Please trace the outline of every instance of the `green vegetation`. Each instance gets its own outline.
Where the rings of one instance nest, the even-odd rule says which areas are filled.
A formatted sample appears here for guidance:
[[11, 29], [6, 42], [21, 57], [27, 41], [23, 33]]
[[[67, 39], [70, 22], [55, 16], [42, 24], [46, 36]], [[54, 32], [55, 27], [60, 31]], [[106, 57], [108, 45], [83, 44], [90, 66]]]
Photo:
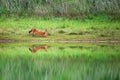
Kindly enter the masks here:
[[[31, 60], [18, 60], [14, 62], [13, 61], [13, 60], [6, 61], [0, 68], [3, 71], [1, 71], [3, 74], [2, 79], [7, 79], [11, 80], [22, 79], [20, 80], [26, 79], [33, 80], [33, 79], [37, 80], [41, 79], [42, 80], [46, 79], [53, 80], [69, 80], [80, 79], [84, 80], [88, 79], [97, 80], [95, 79], [101, 80], [101, 78], [107, 80], [115, 80], [113, 79], [119, 80], [119, 76], [115, 76], [120, 74], [120, 69], [119, 71], [120, 64], [119, 62], [111, 63], [102, 63], [98, 62], [90, 63], [81, 62], [75, 61], [77, 62], [71, 61], [64, 61], [60, 60], [56, 61], [47, 61], [35, 60], [37, 59], [33, 60], [29, 59]], [[97, 77], [97, 78], [95, 77], [96, 75]]]
[[[25, 17], [18, 18], [12, 17], [7, 18], [2, 16], [1, 15], [0, 22], [0, 37], [23, 39], [42, 39], [44, 40], [49, 39], [53, 39], [53, 38], [58, 40], [59, 39], [113, 39], [120, 38], [120, 27], [119, 19], [115, 20], [109, 19], [108, 17], [100, 15], [101, 16], [95, 16], [91, 18], [87, 17], [83, 20], [79, 19], [71, 19], [61, 18], [53, 17], [51, 18], [47, 17], [43, 18], [37, 17], [38, 18], [32, 17], [31, 18]], [[32, 29], [30, 28], [36, 28], [41, 31], [45, 29], [47, 29], [48, 33], [48, 37], [47, 38], [29, 37], [28, 35], [28, 31]]]
[[28, 36], [28, 31], [32, 28], [36, 28], [41, 31], [45, 29], [49, 30], [48, 31], [48, 37], [46, 38], [41, 38], [40, 39], [45, 40], [49, 40], [53, 39], [58, 40], [78, 39], [89, 40], [89, 39], [106, 40], [118, 40], [118, 38], [120, 38], [120, 12], [119, 0], [93, 0], [73, 0], [69, 1], [65, 0], [9, 0], [1, 0], [0, 3], [0, 37], [5, 38], [20, 39], [24, 40], [23, 39], [27, 40], [30, 39], [36, 39], [38, 40], [39, 38], [32, 38]]
[[[44, 60], [44, 59], [46, 60], [51, 59], [49, 60], [63, 59], [67, 60], [68, 59], [75, 60], [96, 61], [96, 60], [101, 61], [119, 61], [120, 57], [119, 59], [120, 53], [118, 52], [120, 52], [119, 48], [120, 48], [119, 44], [115, 43], [112, 44], [108, 43], [103, 43], [99, 44], [97, 43], [95, 44], [91, 43], [91, 44], [86, 43], [86, 44], [84, 43], [78, 44], [79, 43], [69, 44], [60, 43], [62, 44], [54, 43], [46, 43], [40, 44], [39, 42], [37, 43], [24, 43], [4, 44], [6, 45], [2, 44], [1, 43], [0, 53], [1, 59], [10, 59], [8, 58], [18, 59], [19, 57], [26, 58], [32, 57], [34, 59], [39, 59]], [[39, 50], [35, 53], [33, 53], [29, 50], [30, 46], [34, 45], [34, 49], [36, 45], [37, 46], [44, 45], [42, 44], [47, 44], [46, 48], [47, 50], [47, 52], [43, 50]]]
[[0, 79], [7, 79], [11, 80], [22, 79], [27, 79], [31, 80], [36, 79], [36, 80], [43, 79], [57, 80], [55, 79], [62, 80], [66, 79], [64, 80], [76, 79], [76, 78], [84, 80], [89, 79], [95, 80], [97, 79], [101, 80], [101, 78], [107, 80], [112, 80], [116, 79], [119, 80], [120, 68], [120, 61], [119, 63], [120, 57], [119, 59], [120, 53], [120, 45], [115, 43], [111, 44], [107, 43], [97, 44], [59, 44], [55, 43], [47, 44], [47, 52], [43, 51], [44, 50], [39, 50], [35, 53], [33, 54], [29, 49], [30, 45], [34, 45], [38, 46], [42, 44], [38, 43], [34, 43], [36, 44], [30, 43], [15, 43], [13, 44], [1, 44], [0, 47], [0, 75], [1, 73]]
[[118, 38], [120, 38], [120, 12], [120, 1], [118, 0], [71, 0], [70, 1], [66, 0], [9, 0], [1, 0], [0, 3], [0, 37], [4, 38], [23, 39], [36, 39], [38, 38], [34, 38], [28, 37], [28, 31], [33, 27], [39, 29], [37, 30], [42, 30], [47, 29], [48, 31], [48, 37], [45, 39], [42, 40], [50, 40], [54, 38], [56, 40], [65, 39], [81, 39], [85, 40], [86, 39], [113, 40], [118, 40]]
[[[0, 0], [0, 80], [90, 80], [119, 80], [120, 78], [120, 44], [119, 46], [120, 38], [120, 0]], [[47, 30], [47, 37], [29, 36], [29, 32], [33, 27], [40, 31]]]
[[120, 1], [118, 0], [101, 0], [103, 1], [99, 0], [68, 0], [70, 1], [66, 0], [1, 0], [0, 3], [0, 14], [6, 14], [7, 16], [14, 15], [12, 14], [16, 15], [16, 14], [20, 16], [63, 16], [71, 18], [72, 17], [84, 18], [84, 15], [95, 14], [102, 14], [100, 13], [110, 15], [119, 16], [120, 12]]
[[1, 61], [2, 63], [2, 67], [1, 65], [0, 69], [2, 73], [2, 77], [0, 79], [5, 79], [14, 80], [18, 79], [22, 80], [26, 79], [31, 80], [35, 79], [36, 80], [45, 80], [43, 79], [52, 80], [69, 80], [80, 79], [84, 80], [89, 79], [94, 80], [98, 79], [99, 80], [103, 79], [106, 80], [119, 80], [120, 68], [120, 64], [119, 62], [109, 63], [101, 62], [97, 62], [89, 63], [81, 61], [76, 61], [58, 60], [47, 60], [31, 59], [31, 57], [28, 59], [19, 58], [18, 60], [5, 60]]

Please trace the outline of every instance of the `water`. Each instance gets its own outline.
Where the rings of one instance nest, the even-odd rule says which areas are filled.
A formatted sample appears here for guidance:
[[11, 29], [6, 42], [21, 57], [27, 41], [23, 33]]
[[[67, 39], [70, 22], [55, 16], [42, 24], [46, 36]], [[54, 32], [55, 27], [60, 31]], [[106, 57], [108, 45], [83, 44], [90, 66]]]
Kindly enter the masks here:
[[78, 43], [73, 44], [53, 43], [54, 44], [48, 43], [41, 44], [37, 43], [13, 43], [15, 44], [12, 43], [8, 44], [1, 44], [0, 47], [0, 80], [120, 80], [120, 47], [119, 43], [111, 43], [113, 44], [107, 43], [98, 43], [96, 44], [90, 43], [84, 44], [86, 43], [76, 44]]

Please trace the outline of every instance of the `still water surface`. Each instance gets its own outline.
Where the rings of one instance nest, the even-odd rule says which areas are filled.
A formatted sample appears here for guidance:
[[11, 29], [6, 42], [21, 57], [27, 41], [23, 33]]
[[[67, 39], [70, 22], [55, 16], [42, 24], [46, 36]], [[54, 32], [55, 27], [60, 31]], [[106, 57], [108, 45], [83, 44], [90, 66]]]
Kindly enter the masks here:
[[0, 80], [120, 80], [120, 45], [115, 43], [115, 44], [90, 44], [50, 44], [46, 43], [42, 44], [32, 44], [34, 43], [28, 44], [16, 44], [10, 43], [12, 44], [1, 44], [0, 47]]

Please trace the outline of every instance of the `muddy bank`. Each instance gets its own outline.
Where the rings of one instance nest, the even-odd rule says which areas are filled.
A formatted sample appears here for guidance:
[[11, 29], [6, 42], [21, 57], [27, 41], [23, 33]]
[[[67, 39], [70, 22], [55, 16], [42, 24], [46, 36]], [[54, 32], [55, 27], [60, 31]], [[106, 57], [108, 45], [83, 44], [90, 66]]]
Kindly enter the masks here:
[[104, 40], [96, 39], [72, 39], [58, 40], [53, 39], [45, 40], [32, 40], [34, 39], [28, 40], [22, 40], [14, 39], [4, 38], [0, 38], [0, 43], [10, 43], [23, 42], [34, 42], [32, 43], [37, 42], [47, 42], [45, 43], [50, 42], [52, 43], [53, 42], [68, 43], [103, 43], [107, 42], [116, 43], [120, 43], [120, 39], [119, 38], [117, 39]]
[[0, 43], [10, 43], [23, 42], [47, 42], [49, 41], [37, 40], [22, 40], [12, 39], [4, 38], [0, 38]]

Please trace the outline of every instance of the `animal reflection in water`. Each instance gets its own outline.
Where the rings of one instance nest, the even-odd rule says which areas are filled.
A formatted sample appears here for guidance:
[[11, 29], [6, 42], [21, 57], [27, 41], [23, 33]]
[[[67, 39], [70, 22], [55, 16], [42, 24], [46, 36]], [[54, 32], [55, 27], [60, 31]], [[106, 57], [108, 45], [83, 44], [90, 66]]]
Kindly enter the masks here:
[[38, 50], [42, 50], [46, 52], [47, 52], [47, 44], [42, 44], [44, 45], [33, 45], [29, 47], [29, 49], [32, 53], [36, 53]]

